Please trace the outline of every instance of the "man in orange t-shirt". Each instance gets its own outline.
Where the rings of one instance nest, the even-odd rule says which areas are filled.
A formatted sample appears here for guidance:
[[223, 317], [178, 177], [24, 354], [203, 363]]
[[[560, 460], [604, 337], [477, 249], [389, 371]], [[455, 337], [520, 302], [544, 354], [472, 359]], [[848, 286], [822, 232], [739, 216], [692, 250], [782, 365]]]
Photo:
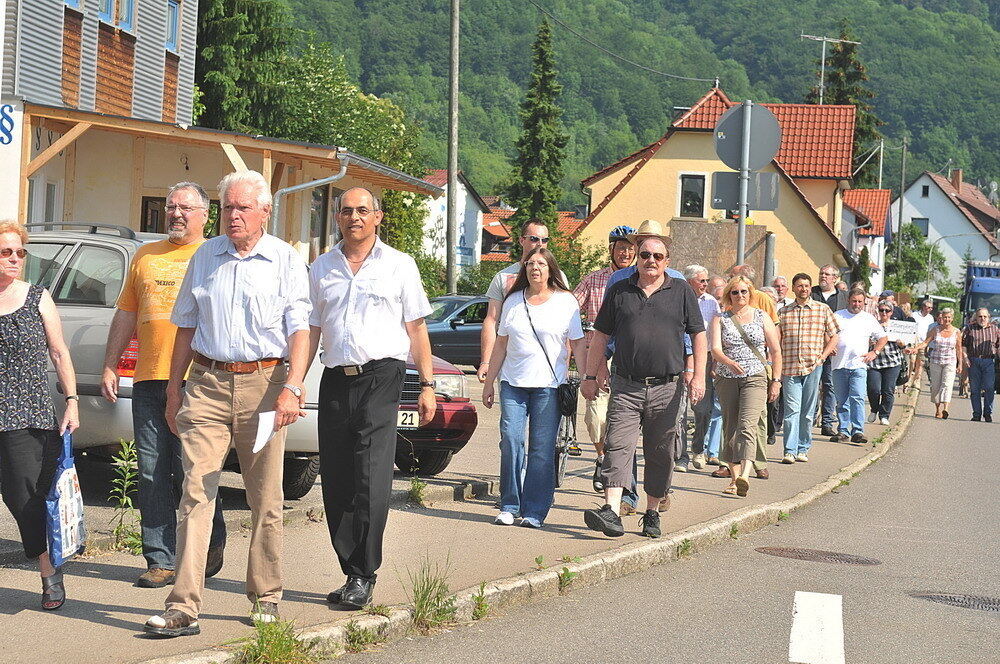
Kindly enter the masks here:
[[[190, 260], [204, 240], [203, 233], [208, 217], [209, 198], [201, 185], [183, 181], [171, 188], [166, 200], [167, 239], [145, 244], [136, 252], [111, 325], [106, 351], [102, 388], [105, 398], [113, 403], [117, 400], [119, 387], [118, 361], [134, 334], [138, 340], [138, 357], [135, 368], [131, 399], [134, 432], [138, 462], [138, 504], [141, 517], [142, 545], [147, 568], [134, 584], [139, 587], [159, 588], [173, 582], [176, 538], [176, 510], [180, 499], [184, 474], [181, 463], [180, 442], [170, 431], [165, 420], [166, 390], [177, 327], [170, 322], [171, 312]], [[221, 501], [217, 500], [205, 577], [211, 577], [221, 569], [226, 536]]]

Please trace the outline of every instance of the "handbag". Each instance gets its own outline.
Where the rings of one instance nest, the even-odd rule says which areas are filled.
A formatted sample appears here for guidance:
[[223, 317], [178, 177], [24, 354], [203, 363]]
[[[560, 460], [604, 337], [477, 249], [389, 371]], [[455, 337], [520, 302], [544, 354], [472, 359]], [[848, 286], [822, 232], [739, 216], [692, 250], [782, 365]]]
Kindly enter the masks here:
[[58, 460], [52, 485], [45, 502], [46, 508], [46, 531], [48, 548], [52, 565], [58, 568], [68, 559], [83, 552], [85, 548], [86, 532], [84, 522], [84, 507], [83, 498], [73, 456], [71, 435], [68, 431], [62, 435], [62, 448]]
[[910, 375], [909, 362], [904, 358], [902, 363], [900, 372], [895, 382], [896, 386], [902, 386], [906, 384], [909, 380]]
[[[579, 385], [572, 382], [565, 382], [557, 385], [557, 400], [560, 414], [564, 416], [572, 416], [577, 413], [578, 403], [578, 395]], [[555, 379], [558, 380], [558, 377], [544, 347], [531, 318], [530, 311], [526, 301], [526, 297], [522, 294], [529, 324], [542, 350], [543, 355]]]
[[764, 365], [766, 377], [769, 382], [771, 381], [773, 377], [771, 364], [767, 361], [757, 348], [751, 341], [745, 330], [736, 318], [730, 315], [730, 319], [734, 324], [738, 332], [741, 336], [743, 340], [757, 358]]

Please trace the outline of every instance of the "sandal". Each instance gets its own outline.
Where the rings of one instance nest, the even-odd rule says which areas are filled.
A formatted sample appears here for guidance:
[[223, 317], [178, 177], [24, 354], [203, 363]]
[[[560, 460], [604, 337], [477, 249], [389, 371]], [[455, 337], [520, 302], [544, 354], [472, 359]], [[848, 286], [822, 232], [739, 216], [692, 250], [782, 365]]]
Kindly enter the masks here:
[[54, 574], [48, 577], [42, 577], [42, 598], [41, 605], [44, 610], [57, 610], [65, 603], [65, 590], [63, 582], [63, 575], [61, 570], [57, 570]]
[[942, 415], [942, 419], [948, 419], [949, 415], [949, 414], [948, 410], [943, 410]]
[[749, 483], [747, 479], [743, 477], [737, 477], [734, 482], [736, 495], [742, 497], [746, 497], [748, 493], [749, 487]]
[[723, 494], [728, 495], [737, 495], [737, 487], [735, 483], [733, 483], [726, 487], [722, 492]]

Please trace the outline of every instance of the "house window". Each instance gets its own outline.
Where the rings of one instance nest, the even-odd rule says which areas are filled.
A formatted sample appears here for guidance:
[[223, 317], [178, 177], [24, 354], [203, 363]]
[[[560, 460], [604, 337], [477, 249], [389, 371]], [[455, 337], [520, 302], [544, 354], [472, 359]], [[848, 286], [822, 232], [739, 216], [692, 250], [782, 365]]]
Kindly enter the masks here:
[[921, 188], [921, 197], [926, 198], [929, 196], [929, 185], [923, 185]]
[[168, 50], [177, 51], [179, 39], [180, 13], [180, 0], [168, 0], [167, 7], [167, 20], [166, 41], [165, 46]]
[[113, 15], [115, 0], [98, 0], [98, 16], [101, 21], [108, 23], [113, 23]]
[[704, 209], [705, 175], [681, 175], [680, 198], [680, 205], [679, 216], [700, 218], [704, 218]]
[[923, 237], [928, 237], [929, 222], [929, 218], [911, 218], [911, 223], [915, 225], [921, 232]]
[[100, 21], [110, 24], [127, 31], [132, 31], [134, 23], [134, 10], [135, 0], [97, 0], [98, 12], [98, 17]]
[[65, 0], [65, 4], [68, 6], [78, 10], [81, 9], [82, 0]]

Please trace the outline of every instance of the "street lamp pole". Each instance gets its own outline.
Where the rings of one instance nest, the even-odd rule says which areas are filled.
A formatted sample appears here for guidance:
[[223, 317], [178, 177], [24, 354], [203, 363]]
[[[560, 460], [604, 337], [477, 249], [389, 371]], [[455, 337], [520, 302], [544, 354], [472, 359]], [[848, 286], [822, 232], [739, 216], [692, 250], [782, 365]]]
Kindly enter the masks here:
[[981, 236], [982, 234], [978, 232], [968, 233], [963, 233], [944, 235], [931, 242], [928, 250], [927, 271], [927, 275], [925, 281], [925, 296], [930, 296], [929, 283], [933, 269], [931, 264], [933, 252], [934, 249], [940, 241], [951, 238], [969, 236]]

